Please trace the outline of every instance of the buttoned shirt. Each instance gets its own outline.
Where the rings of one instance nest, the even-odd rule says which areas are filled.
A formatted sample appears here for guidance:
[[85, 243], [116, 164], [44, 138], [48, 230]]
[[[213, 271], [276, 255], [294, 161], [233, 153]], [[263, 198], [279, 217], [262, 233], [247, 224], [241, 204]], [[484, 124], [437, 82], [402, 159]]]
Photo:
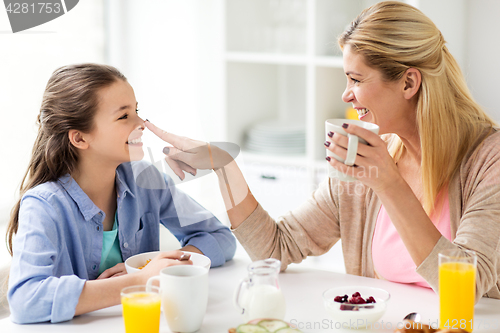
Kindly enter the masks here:
[[[98, 277], [103, 241], [103, 222], [106, 214], [96, 206], [70, 175], [65, 175], [56, 181], [46, 182], [27, 191], [21, 199], [18, 230], [13, 242], [13, 255], [9, 280], [8, 298], [13, 322], [24, 323], [49, 321], [60, 322], [73, 318], [80, 295], [86, 280], [92, 280]], [[159, 227], [161, 222], [179, 240], [182, 246], [193, 245], [211, 259], [213, 266], [219, 266], [233, 257], [236, 247], [236, 241], [230, 230], [192, 198], [177, 188], [170, 177], [157, 171], [155, 167], [143, 162], [121, 164], [116, 171], [118, 237], [123, 260], [139, 253], [159, 250]]]

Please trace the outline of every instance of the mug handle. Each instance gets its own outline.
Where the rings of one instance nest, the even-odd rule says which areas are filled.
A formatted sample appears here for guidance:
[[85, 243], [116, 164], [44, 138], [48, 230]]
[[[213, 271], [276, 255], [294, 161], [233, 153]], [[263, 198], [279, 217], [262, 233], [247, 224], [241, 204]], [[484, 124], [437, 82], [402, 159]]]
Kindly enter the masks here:
[[235, 292], [233, 300], [235, 308], [236, 307], [243, 315], [245, 313], [245, 309], [246, 305], [245, 303], [242, 307], [240, 304], [240, 299], [242, 288], [244, 285], [244, 289], [248, 289], [249, 282], [248, 278], [244, 278], [246, 279], [241, 280]]
[[146, 290], [147, 292], [151, 292], [152, 289], [151, 288], [154, 281], [158, 281], [159, 285], [160, 283], [160, 276], [158, 275], [149, 278], [146, 284]]
[[358, 138], [356, 135], [348, 133], [347, 135], [348, 137], [348, 146], [346, 160], [345, 158], [344, 164], [348, 166], [352, 166], [354, 165], [357, 154], [358, 144]]

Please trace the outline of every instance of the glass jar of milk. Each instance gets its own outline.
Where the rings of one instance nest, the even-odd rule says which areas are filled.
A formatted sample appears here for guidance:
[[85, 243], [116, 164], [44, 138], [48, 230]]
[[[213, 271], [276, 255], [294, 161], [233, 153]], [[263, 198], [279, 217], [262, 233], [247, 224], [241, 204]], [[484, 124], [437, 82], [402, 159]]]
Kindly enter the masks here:
[[248, 277], [242, 280], [235, 294], [235, 303], [237, 307], [241, 312], [246, 322], [256, 319], [277, 319], [284, 320], [286, 308], [284, 297], [279, 285], [278, 277], [280, 270], [281, 262], [276, 259], [270, 258], [268, 259], [256, 261], [250, 264], [247, 269], [248, 273]]

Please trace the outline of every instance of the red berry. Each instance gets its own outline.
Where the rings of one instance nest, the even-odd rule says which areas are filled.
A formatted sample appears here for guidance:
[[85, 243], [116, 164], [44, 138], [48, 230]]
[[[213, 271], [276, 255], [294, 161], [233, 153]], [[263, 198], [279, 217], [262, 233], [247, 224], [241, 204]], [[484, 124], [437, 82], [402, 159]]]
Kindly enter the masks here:
[[366, 303], [376, 303], [376, 301], [373, 296], [370, 296], [366, 301]]
[[352, 297], [349, 301], [350, 304], [364, 304], [367, 302], [360, 296], [356, 296], [358, 297]]
[[353, 299], [354, 297], [358, 297], [361, 296], [359, 292], [354, 292], [356, 293], [352, 294]]
[[334, 299], [335, 302], [338, 302], [343, 303], [344, 301], [344, 297], [342, 296], [336, 296]]

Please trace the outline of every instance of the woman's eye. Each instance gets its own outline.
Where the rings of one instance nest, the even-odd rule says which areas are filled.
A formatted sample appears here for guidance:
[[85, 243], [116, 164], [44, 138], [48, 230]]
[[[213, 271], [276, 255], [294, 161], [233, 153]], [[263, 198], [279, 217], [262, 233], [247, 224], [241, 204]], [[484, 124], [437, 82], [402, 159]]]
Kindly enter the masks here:
[[350, 79], [355, 83], [359, 83], [360, 81], [355, 79], [351, 77]]
[[128, 114], [127, 113], [122, 116], [123, 117], [118, 118], [118, 120], [127, 119], [128, 118]]
[[138, 107], [135, 111], [137, 112], [135, 113], [139, 113], [139, 109], [140, 110]]

